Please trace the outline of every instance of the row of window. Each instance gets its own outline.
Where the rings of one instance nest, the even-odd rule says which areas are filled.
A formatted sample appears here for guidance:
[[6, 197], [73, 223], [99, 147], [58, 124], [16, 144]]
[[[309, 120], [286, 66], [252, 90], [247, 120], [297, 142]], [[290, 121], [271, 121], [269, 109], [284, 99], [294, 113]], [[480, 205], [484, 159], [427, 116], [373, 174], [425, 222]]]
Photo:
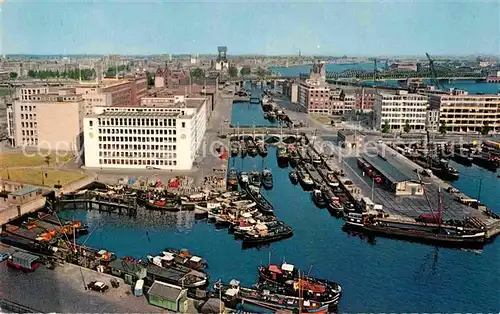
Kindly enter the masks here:
[[21, 145], [26, 146], [34, 146], [38, 145], [38, 139], [36, 138], [22, 138], [22, 142], [23, 144]]
[[176, 145], [146, 145], [148, 144], [143, 145], [121, 144], [99, 144], [99, 149], [106, 149], [113, 150], [117, 149], [136, 150], [150, 150], [171, 151], [175, 151], [176, 149]]
[[25, 119], [32, 120], [36, 119], [36, 114], [21, 114], [20, 117], [21, 119]]
[[[154, 118], [156, 119], [144, 118], [98, 118], [98, 122], [99, 126], [155, 126], [172, 127], [176, 127], [176, 119], [160, 119]], [[93, 122], [91, 119], [89, 122], [89, 126], [93, 126]], [[183, 128], [185, 124], [183, 121]]]
[[174, 160], [141, 160], [119, 159], [99, 159], [99, 163], [102, 164], [107, 165], [105, 164], [114, 165], [149, 165], [154, 166], [152, 165], [163, 166], [176, 166], [178, 161]]
[[177, 138], [175, 137], [148, 137], [116, 136], [99, 136], [99, 139], [98, 137], [99, 142], [130, 142], [149, 143], [153, 142], [160, 143], [176, 143]]
[[37, 136], [37, 132], [32, 130], [22, 130], [22, 136]]
[[37, 122], [21, 122], [21, 127], [24, 128], [37, 128]]
[[123, 129], [107, 128], [101, 129], [103, 128], [99, 128], [98, 131], [99, 134], [131, 134], [136, 135], [134, 134], [153, 135], [176, 135], [176, 130], [168, 129], [169, 130], [159, 129]]
[[120, 157], [141, 158], [150, 158], [171, 159], [176, 159], [178, 154], [174, 153], [164, 153], [142, 152], [111, 152], [103, 151], [105, 152], [100, 151], [102, 152], [99, 152], [99, 157]]

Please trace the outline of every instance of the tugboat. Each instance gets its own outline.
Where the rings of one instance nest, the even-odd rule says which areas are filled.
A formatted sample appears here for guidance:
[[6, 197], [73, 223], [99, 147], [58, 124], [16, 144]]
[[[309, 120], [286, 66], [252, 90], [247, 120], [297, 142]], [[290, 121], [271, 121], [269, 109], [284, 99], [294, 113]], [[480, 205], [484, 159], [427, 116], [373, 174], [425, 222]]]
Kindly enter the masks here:
[[227, 175], [227, 184], [228, 190], [235, 191], [237, 190], [238, 186], [238, 177], [237, 172], [234, 168], [230, 168]]
[[296, 167], [300, 161], [300, 156], [296, 149], [294, 145], [290, 144], [288, 147], [288, 156], [290, 164], [292, 167]]
[[[296, 296], [301, 292], [304, 299], [317, 301], [323, 304], [328, 304], [332, 306], [337, 305], [341, 297], [342, 289], [340, 285], [334, 282], [305, 275], [302, 271], [296, 269], [294, 265], [285, 263], [280, 266], [276, 265], [260, 266], [258, 267], [260, 286], [261, 288], [268, 287], [268, 289], [273, 289], [272, 286], [276, 287], [283, 293], [287, 295]], [[299, 280], [302, 284], [303, 291], [298, 291], [299, 284]]]
[[277, 145], [277, 152], [276, 152], [278, 164], [280, 168], [286, 168], [288, 165], [288, 158], [287, 149], [285, 145], [281, 143]]
[[252, 157], [258, 156], [257, 155], [257, 148], [253, 140], [249, 139], [247, 141], [247, 145], [248, 155]]
[[263, 185], [265, 189], [272, 189], [273, 187], [273, 179], [271, 170], [267, 168], [264, 168], [262, 172], [262, 185]]
[[315, 183], [314, 181], [310, 176], [302, 167], [298, 167], [297, 170], [299, 181], [304, 189], [307, 190], [312, 188], [313, 186], [314, 188]]
[[260, 156], [265, 157], [269, 154], [268, 153], [267, 144], [263, 141], [258, 141], [257, 145], [257, 149]]
[[469, 149], [460, 147], [456, 147], [453, 152], [451, 158], [455, 161], [463, 165], [467, 166], [471, 166], [473, 161], [473, 158]]
[[241, 157], [243, 158], [247, 156], [247, 145], [245, 141], [241, 141], [240, 144]]
[[261, 184], [261, 177], [259, 172], [255, 170], [251, 172], [250, 177], [250, 184], [256, 187], [260, 188]]
[[430, 168], [434, 174], [444, 180], [455, 181], [453, 180], [458, 180], [459, 176], [459, 174], [458, 170], [450, 166], [449, 165], [448, 161], [444, 160], [445, 159], [439, 160], [435, 158], [430, 158], [429, 165], [430, 163]]
[[296, 185], [298, 183], [299, 179], [297, 172], [298, 171], [292, 170], [289, 174], [290, 182], [291, 180], [292, 184]]
[[238, 175], [238, 180], [240, 185], [244, 188], [248, 187], [249, 183], [249, 176], [247, 172], [240, 172]]
[[314, 189], [311, 194], [312, 196], [313, 201], [316, 205], [316, 206], [320, 208], [324, 208], [326, 206], [326, 202], [320, 189]]
[[332, 215], [337, 216], [344, 212], [342, 211], [344, 210], [339, 198], [333, 192], [330, 188], [326, 186], [322, 186], [321, 190], [324, 198], [326, 202], [326, 205], [328, 210]]
[[233, 141], [232, 143], [231, 141], [230, 151], [231, 149], [231, 156], [234, 157], [238, 156], [239, 152], [239, 143], [237, 141]]

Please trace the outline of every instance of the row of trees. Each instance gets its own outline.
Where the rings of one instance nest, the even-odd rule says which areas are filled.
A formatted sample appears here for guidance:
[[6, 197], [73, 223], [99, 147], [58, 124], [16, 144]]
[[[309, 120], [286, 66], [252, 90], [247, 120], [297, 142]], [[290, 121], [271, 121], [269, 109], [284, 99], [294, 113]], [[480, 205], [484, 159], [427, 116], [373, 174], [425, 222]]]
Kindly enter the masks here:
[[[491, 128], [488, 123], [489, 122], [484, 122], [484, 123], [480, 131], [481, 135], [488, 135], [491, 130]], [[443, 135], [447, 133], [447, 127], [445, 123], [446, 122], [442, 122], [439, 127], [439, 133], [443, 134]], [[389, 133], [390, 129], [390, 125], [389, 124], [386, 120], [384, 124], [382, 127], [382, 133]], [[406, 121], [403, 130], [405, 133], [409, 133], [411, 131], [411, 127], [409, 121]]]
[[107, 70], [105, 74], [106, 77], [111, 77], [116, 76], [116, 71], [118, 71], [118, 73], [125, 71], [127, 72], [130, 70], [130, 66], [128, 64], [126, 65], [121, 65], [117, 67], [109, 67]]
[[89, 80], [95, 77], [96, 73], [94, 69], [82, 69], [80, 70], [76, 69], [74, 70], [62, 71], [42, 70], [38, 71], [30, 70], [28, 72], [28, 77], [33, 78], [41, 79], [58, 78], [67, 78], [76, 80], [80, 78], [80, 75], [83, 80]]

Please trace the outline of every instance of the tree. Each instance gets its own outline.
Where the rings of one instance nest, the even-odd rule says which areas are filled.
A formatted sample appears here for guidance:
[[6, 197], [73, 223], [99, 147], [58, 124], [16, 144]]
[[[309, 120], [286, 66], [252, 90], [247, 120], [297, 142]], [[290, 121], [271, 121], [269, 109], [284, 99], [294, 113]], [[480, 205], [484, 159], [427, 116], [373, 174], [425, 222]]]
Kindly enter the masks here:
[[35, 71], [31, 70], [29, 70], [28, 73], [28, 77], [30, 77], [34, 78], [35, 76]]
[[269, 73], [269, 71], [263, 68], [259, 67], [257, 71], [257, 75], [262, 78], [268, 75]]
[[246, 76], [250, 74], [251, 74], [251, 69], [248, 67], [244, 67], [240, 70], [240, 74], [243, 76]]
[[238, 69], [235, 67], [230, 67], [229, 70], [229, 75], [232, 77], [237, 77], [238, 75]]
[[389, 133], [390, 127], [388, 122], [386, 120], [382, 128], [382, 133]]
[[9, 73], [10, 79], [16, 79], [18, 76], [19, 75], [15, 72], [11, 72]]
[[447, 129], [445, 122], [443, 121], [440, 126], [439, 128], [439, 132], [444, 135], [445, 133], [446, 135]]
[[155, 75], [153, 73], [149, 73], [147, 74], [148, 82], [148, 86], [154, 86], [155, 84]]
[[195, 68], [194, 70], [190, 72], [191, 77], [194, 78], [203, 78], [205, 76], [204, 71], [203, 69], [199, 68]]
[[411, 129], [408, 119], [405, 123], [404, 127], [404, 131], [405, 133], [409, 133]]
[[483, 126], [480, 131], [481, 134], [484, 135], [488, 135], [488, 134], [491, 130], [491, 128], [488, 123], [488, 122], [485, 121], [483, 124]]
[[44, 157], [44, 162], [48, 165], [46, 166], [50, 166], [50, 162], [52, 158], [50, 157], [52, 156], [48, 155]]

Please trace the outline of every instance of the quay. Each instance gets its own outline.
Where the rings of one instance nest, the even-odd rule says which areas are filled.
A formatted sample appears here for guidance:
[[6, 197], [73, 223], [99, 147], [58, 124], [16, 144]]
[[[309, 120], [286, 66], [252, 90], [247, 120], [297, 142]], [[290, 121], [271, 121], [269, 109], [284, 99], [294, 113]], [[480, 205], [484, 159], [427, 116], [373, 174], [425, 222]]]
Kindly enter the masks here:
[[[96, 209], [100, 212], [116, 213], [120, 215], [125, 212], [129, 216], [136, 216], [138, 206], [136, 197], [123, 195], [101, 195], [101, 193], [96, 193], [92, 191], [84, 191], [85, 193], [81, 194], [75, 193], [67, 194], [57, 198], [56, 199], [54, 208], [58, 208], [71, 209], [80, 209], [83, 204], [83, 209], [87, 210]], [[67, 204], [71, 204], [74, 206], [64, 206]]]

